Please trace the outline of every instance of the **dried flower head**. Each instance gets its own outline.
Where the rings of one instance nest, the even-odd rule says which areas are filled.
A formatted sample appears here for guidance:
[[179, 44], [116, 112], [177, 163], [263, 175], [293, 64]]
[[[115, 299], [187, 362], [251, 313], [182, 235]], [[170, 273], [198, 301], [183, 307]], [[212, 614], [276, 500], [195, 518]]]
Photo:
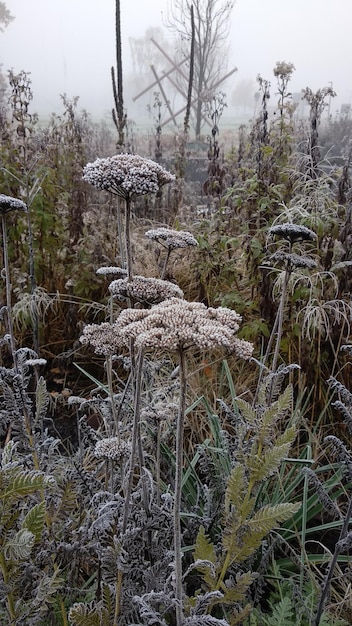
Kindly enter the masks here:
[[165, 246], [170, 249], [184, 248], [190, 246], [197, 246], [198, 242], [197, 241], [192, 234], [187, 231], [178, 231], [173, 229], [169, 229], [164, 227], [149, 230], [144, 234], [150, 239], [161, 243]]
[[5, 214], [11, 211], [19, 210], [22, 211], [27, 211], [27, 205], [22, 201], [13, 197], [4, 194], [0, 194], [0, 213]]
[[269, 229], [269, 235], [275, 235], [281, 238], [288, 240], [291, 244], [296, 241], [301, 240], [315, 240], [317, 236], [313, 231], [303, 225], [299, 225], [291, 223], [286, 223], [273, 226]]
[[270, 260], [272, 263], [276, 263], [288, 265], [292, 268], [294, 267], [299, 268], [311, 269], [317, 267], [316, 261], [310, 257], [293, 253], [286, 253], [279, 251], [270, 256]]
[[132, 280], [124, 279], [118, 279], [109, 284], [109, 289], [112, 295], [118, 299], [122, 299], [131, 298], [138, 302], [149, 304], [155, 304], [167, 299], [174, 297], [179, 298], [183, 298], [183, 291], [176, 285], [168, 281], [155, 278], [149, 278], [141, 276], [134, 276]]
[[116, 437], [109, 437], [98, 441], [95, 446], [94, 453], [97, 458], [109, 459], [114, 460], [120, 460], [121, 458], [129, 456], [131, 451], [131, 447], [129, 443], [120, 440]]
[[282, 61], [281, 62], [277, 62], [273, 72], [275, 77], [285, 77], [290, 78], [295, 69], [295, 67], [293, 63]]
[[194, 349], [206, 350], [224, 347], [247, 359], [251, 357], [253, 349], [253, 345], [234, 336], [242, 319], [235, 311], [222, 307], [217, 308], [207, 307], [203, 304], [198, 302], [189, 302], [176, 298], [172, 298], [162, 302], [148, 310], [128, 309], [122, 311], [116, 323], [120, 334], [127, 346], [132, 338], [137, 348], [170, 350], [170, 351]]
[[109, 275], [126, 276], [127, 274], [127, 270], [123, 268], [114, 266], [104, 266], [97, 269], [96, 272], [97, 275], [105, 276]]
[[88, 163], [83, 170], [83, 180], [102, 190], [106, 190], [121, 197], [125, 198], [152, 193], [157, 193], [163, 185], [172, 182], [176, 177], [170, 173], [157, 163], [149, 159], [137, 155], [129, 154], [118, 154], [111, 157], [97, 159], [92, 163]]
[[125, 345], [115, 327], [115, 324], [111, 324], [107, 322], [104, 322], [100, 324], [91, 324], [84, 327], [82, 335], [80, 336], [80, 340], [83, 345], [87, 345], [90, 344], [93, 348], [96, 354], [107, 356], [115, 354]]

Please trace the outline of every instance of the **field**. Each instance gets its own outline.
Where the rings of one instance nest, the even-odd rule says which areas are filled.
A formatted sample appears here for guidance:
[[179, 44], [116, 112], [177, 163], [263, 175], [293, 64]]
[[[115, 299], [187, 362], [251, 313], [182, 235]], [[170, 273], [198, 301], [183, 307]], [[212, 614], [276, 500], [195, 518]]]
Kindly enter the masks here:
[[118, 146], [113, 125], [96, 121], [63, 96], [63, 112], [39, 121], [30, 112], [29, 84], [21, 74], [11, 100], [2, 109], [0, 192], [3, 260], [2, 327], [0, 381], [1, 493], [0, 623], [19, 626], [104, 625], [143, 625], [344, 626], [352, 623], [351, 564], [352, 463], [351, 296], [351, 118], [323, 119], [329, 92], [304, 93], [311, 116], [299, 120], [285, 91], [276, 112], [268, 113], [265, 91], [256, 118], [243, 123], [223, 121], [216, 97], [210, 106], [210, 130], [196, 140], [181, 130], [164, 132], [156, 125], [147, 132], [127, 122], [124, 147]]

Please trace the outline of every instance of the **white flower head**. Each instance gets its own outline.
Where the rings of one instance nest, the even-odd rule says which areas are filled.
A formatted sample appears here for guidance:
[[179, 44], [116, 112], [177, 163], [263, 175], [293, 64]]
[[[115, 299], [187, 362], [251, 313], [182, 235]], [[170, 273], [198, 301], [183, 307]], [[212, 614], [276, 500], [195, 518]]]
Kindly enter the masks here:
[[315, 240], [317, 237], [316, 233], [305, 226], [291, 223], [284, 223], [272, 226], [269, 230], [269, 234], [278, 236], [280, 238], [288, 240], [292, 243], [299, 240]]
[[162, 186], [175, 180], [175, 176], [170, 173], [159, 164], [149, 159], [137, 155], [129, 154], [118, 154], [111, 157], [97, 159], [93, 162], [86, 165], [83, 170], [83, 180], [102, 190], [106, 190], [121, 197], [126, 198], [158, 192]]
[[129, 298], [141, 303], [151, 304], [155, 304], [172, 297], [183, 298], [183, 291], [176, 285], [168, 281], [151, 277], [134, 276], [132, 280], [124, 279], [118, 279], [109, 284], [110, 293], [119, 300]]
[[166, 247], [170, 249], [184, 248], [191, 246], [197, 246], [198, 242], [192, 234], [187, 231], [179, 231], [163, 227], [149, 230], [144, 234], [150, 239], [162, 243]]
[[5, 214], [11, 211], [18, 210], [23, 211], [27, 211], [27, 205], [22, 201], [13, 197], [4, 194], [0, 194], [0, 213]]
[[119, 460], [124, 457], [129, 456], [131, 451], [131, 447], [129, 443], [120, 440], [116, 437], [109, 437], [98, 441], [95, 446], [94, 455], [98, 458], [108, 459], [115, 460]]

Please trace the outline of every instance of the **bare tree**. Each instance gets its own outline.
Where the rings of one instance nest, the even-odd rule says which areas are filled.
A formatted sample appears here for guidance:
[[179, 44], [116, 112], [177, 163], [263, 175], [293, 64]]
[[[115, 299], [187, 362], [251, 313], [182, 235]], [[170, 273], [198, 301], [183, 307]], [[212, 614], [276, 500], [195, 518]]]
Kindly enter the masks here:
[[194, 17], [195, 44], [194, 65], [194, 94], [196, 101], [195, 132], [196, 136], [200, 135], [202, 123], [202, 105], [205, 93], [213, 92], [225, 70], [228, 50], [226, 42], [229, 33], [230, 21], [230, 15], [236, 0], [174, 0], [170, 3], [167, 21], [167, 26], [179, 36], [181, 44], [181, 55], [189, 56], [189, 43], [191, 38], [192, 28], [191, 10], [193, 5]]

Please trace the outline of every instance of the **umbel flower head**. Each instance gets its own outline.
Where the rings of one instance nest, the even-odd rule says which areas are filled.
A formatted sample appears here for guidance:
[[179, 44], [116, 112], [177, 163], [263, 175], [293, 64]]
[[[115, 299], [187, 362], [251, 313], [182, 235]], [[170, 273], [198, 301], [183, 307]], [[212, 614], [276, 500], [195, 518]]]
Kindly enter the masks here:
[[285, 223], [272, 226], [269, 230], [269, 235], [275, 235], [280, 238], [288, 240], [292, 245], [295, 241], [310, 240], [315, 240], [317, 236], [315, 232], [304, 226], [291, 223]]
[[84, 329], [80, 341], [84, 344], [91, 344], [97, 354], [112, 355], [123, 347], [128, 348], [132, 339], [137, 348], [168, 351], [193, 350], [211, 350], [223, 347], [241, 358], [248, 359], [252, 356], [253, 344], [235, 337], [242, 319], [236, 312], [225, 307], [213, 308], [198, 302], [190, 302], [177, 298], [171, 298], [153, 306], [149, 309], [126, 309], [121, 312], [116, 322], [112, 324], [107, 323], [87, 325]]
[[19, 210], [22, 211], [27, 211], [27, 205], [22, 201], [13, 197], [4, 194], [0, 194], [0, 214], [5, 214], [11, 211]]
[[97, 159], [93, 162], [86, 165], [83, 170], [83, 180], [102, 190], [106, 190], [121, 197], [126, 198], [158, 192], [162, 186], [175, 180], [175, 176], [170, 173], [159, 164], [151, 160], [138, 155], [128, 154], [118, 154], [111, 157]]
[[168, 281], [151, 277], [135, 276], [129, 282], [128, 278], [115, 280], [109, 284], [109, 290], [113, 296], [120, 300], [131, 298], [137, 302], [149, 304], [156, 304], [164, 300], [174, 297], [183, 298], [183, 291], [176, 285]]
[[309, 257], [304, 255], [300, 255], [293, 253], [287, 253], [279, 251], [270, 256], [270, 261], [273, 263], [277, 263], [287, 265], [292, 268], [296, 268], [311, 269], [317, 267], [317, 264], [315, 260]]
[[150, 239], [162, 243], [166, 247], [170, 249], [184, 248], [190, 246], [197, 246], [198, 242], [197, 241], [192, 234], [187, 231], [179, 231], [172, 229], [170, 229], [163, 227], [153, 229], [149, 230], [144, 234]]
[[166, 350], [170, 351], [196, 349], [207, 350], [224, 347], [244, 358], [250, 358], [253, 348], [251, 343], [238, 339], [235, 335], [239, 328], [241, 318], [235, 311], [222, 307], [217, 308], [207, 307], [203, 304], [198, 302], [189, 302], [176, 298], [172, 298], [162, 302], [148, 310], [128, 309], [122, 311], [116, 323], [127, 346], [132, 338], [137, 348]]
[[129, 455], [131, 451], [131, 447], [129, 443], [120, 440], [116, 437], [110, 437], [99, 440], [96, 444], [94, 451], [94, 455], [98, 458], [109, 459], [114, 460], [118, 460]]
[[116, 275], [120, 277], [121, 276], [126, 276], [127, 274], [127, 270], [123, 268], [116, 266], [102, 266], [96, 270], [96, 274], [99, 275], [103, 276]]

